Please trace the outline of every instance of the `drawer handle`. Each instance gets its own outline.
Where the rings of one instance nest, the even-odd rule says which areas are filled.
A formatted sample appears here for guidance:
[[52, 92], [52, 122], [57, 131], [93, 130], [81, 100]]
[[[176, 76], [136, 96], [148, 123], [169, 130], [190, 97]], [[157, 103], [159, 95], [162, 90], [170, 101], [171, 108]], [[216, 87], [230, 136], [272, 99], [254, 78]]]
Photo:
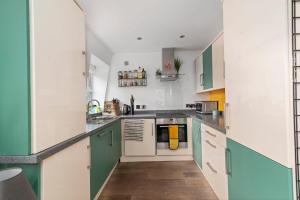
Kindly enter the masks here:
[[206, 143], [211, 146], [211, 147], [216, 149], [217, 147], [217, 146], [212, 144], [209, 140], [206, 140]]
[[206, 130], [205, 131], [206, 133], [211, 136], [216, 138], [217, 136], [217, 135], [210, 132]]
[[213, 173], [218, 173], [217, 170], [214, 169], [208, 161], [207, 163], [206, 163], [209, 168], [210, 168]]

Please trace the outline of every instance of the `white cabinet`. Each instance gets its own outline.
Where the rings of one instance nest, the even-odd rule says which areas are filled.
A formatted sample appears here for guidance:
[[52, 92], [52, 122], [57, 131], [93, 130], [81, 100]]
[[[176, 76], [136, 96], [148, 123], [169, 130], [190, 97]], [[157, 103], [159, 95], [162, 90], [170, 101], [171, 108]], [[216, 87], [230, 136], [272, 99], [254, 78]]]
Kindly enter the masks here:
[[88, 137], [56, 154], [42, 161], [41, 166], [41, 200], [85, 200], [90, 199], [90, 172], [89, 168], [90, 164], [90, 151], [89, 144], [90, 146], [89, 137]]
[[195, 68], [196, 80], [195, 78], [196, 82], [195, 86], [196, 90], [196, 93], [198, 93], [202, 91], [204, 87], [203, 80], [203, 57], [201, 54], [197, 59], [196, 57], [194, 64], [195, 62]]
[[84, 75], [85, 69], [85, 56], [83, 55], [85, 50], [85, 29], [84, 14], [73, 0], [30, 0], [30, 33], [31, 75], [32, 141], [32, 153], [36, 153], [81, 133], [85, 132], [85, 79]]
[[292, 79], [292, 75], [289, 75], [288, 51], [289, 43], [288, 26], [287, 1], [272, 1], [272, 11], [266, 14], [266, 10], [270, 9], [269, 4], [264, 1], [257, 0], [247, 1], [225, 0], [223, 4], [224, 12], [224, 41], [225, 45], [226, 99], [227, 103], [226, 110], [226, 123], [228, 127], [227, 134], [229, 138], [258, 152], [286, 166], [292, 166], [292, 151], [288, 147], [293, 147], [292, 138], [292, 96], [290, 96], [289, 83]]
[[203, 173], [219, 199], [222, 200], [228, 200], [228, 178], [226, 173], [225, 164], [226, 135], [206, 125], [202, 124], [201, 126], [202, 142], [202, 148], [203, 156], [202, 154], [203, 164], [202, 162], [203, 169]]
[[221, 34], [212, 45], [212, 65], [213, 83], [213, 88], [215, 89], [224, 88], [225, 86], [225, 77], [224, 58], [224, 39], [223, 34]]
[[[156, 143], [155, 140], [155, 120], [153, 119], [144, 119], [144, 126], [143, 141], [137, 141], [125, 140], [123, 139], [123, 149], [124, 147], [123, 155], [128, 156], [155, 156]], [[124, 120], [122, 120], [122, 138], [125, 138], [124, 137], [124, 131], [123, 133], [124, 127]]]

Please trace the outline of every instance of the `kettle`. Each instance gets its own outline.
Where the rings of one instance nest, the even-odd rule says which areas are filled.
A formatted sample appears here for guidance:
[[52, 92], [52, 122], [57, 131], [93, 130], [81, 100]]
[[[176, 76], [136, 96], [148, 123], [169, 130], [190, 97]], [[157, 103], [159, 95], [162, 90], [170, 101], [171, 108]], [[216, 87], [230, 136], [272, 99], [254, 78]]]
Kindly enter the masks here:
[[131, 110], [131, 107], [129, 105], [125, 104], [124, 104], [122, 108], [122, 113], [123, 115], [127, 115], [130, 114]]

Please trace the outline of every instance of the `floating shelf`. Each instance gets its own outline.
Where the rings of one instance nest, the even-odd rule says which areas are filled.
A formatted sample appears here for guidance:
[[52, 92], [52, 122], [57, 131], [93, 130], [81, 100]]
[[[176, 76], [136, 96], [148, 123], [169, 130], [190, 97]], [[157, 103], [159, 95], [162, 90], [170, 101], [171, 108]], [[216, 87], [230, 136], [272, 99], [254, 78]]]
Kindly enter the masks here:
[[118, 79], [118, 86], [121, 87], [134, 87], [145, 86], [143, 87], [147, 86], [147, 78], [140, 79], [136, 78], [128, 78], [126, 79]]

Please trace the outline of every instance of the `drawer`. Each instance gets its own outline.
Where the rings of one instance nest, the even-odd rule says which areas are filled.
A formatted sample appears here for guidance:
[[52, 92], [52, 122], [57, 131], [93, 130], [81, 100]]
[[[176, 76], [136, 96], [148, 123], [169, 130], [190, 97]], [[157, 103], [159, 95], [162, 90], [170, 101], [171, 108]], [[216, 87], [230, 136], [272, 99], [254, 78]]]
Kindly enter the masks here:
[[210, 139], [211, 140], [223, 146], [224, 147], [226, 147], [226, 138], [225, 134], [222, 133], [204, 124], [201, 127], [201, 131], [203, 135], [208, 136]]
[[228, 198], [228, 188], [227, 190], [228, 182], [225, 164], [225, 148], [218, 144], [211, 141], [207, 138], [205, 138], [203, 142], [203, 173], [219, 199], [223, 200], [227, 200]]
[[217, 171], [224, 172], [224, 173], [226, 172], [225, 161], [225, 147], [215, 142], [208, 137], [203, 137], [203, 142], [202, 140], [204, 152], [205, 155], [204, 162], [208, 162], [212, 164]]

